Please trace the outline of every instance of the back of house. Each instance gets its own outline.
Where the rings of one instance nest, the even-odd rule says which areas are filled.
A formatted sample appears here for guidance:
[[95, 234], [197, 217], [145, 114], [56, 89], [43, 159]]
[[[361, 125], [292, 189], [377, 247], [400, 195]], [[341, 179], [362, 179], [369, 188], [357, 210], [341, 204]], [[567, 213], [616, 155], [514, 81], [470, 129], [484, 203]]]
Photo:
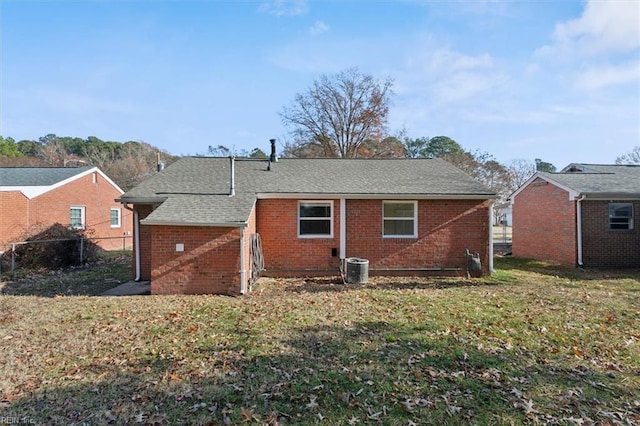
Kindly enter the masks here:
[[152, 293], [201, 293], [238, 294], [248, 292], [258, 274], [278, 277], [338, 275], [347, 258], [367, 259], [371, 274], [454, 274], [464, 276], [469, 272], [470, 257], [467, 253], [476, 253], [479, 264], [474, 274], [488, 273], [491, 268], [491, 204], [496, 195], [458, 169], [439, 159], [276, 159], [274, 154], [270, 160], [199, 157], [183, 158], [120, 197], [119, 201], [134, 211], [134, 277], [139, 280], [150, 280]]

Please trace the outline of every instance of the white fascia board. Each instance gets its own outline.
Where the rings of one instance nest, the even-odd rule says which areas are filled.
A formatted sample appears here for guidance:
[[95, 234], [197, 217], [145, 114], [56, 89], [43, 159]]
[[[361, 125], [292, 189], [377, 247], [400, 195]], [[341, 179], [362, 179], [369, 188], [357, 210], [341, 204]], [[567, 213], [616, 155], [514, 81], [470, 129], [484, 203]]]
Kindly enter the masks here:
[[52, 189], [52, 186], [0, 186], [0, 192], [20, 192], [29, 199], [31, 199], [49, 191]]
[[551, 184], [568, 192], [570, 201], [574, 200], [581, 195], [578, 191], [559, 183], [552, 179], [537, 172], [532, 176], [522, 185], [507, 198], [512, 206], [513, 205], [515, 197], [532, 183], [538, 178], [539, 178]]
[[627, 201], [640, 200], [640, 193], [635, 194], [625, 193], [584, 193], [584, 200], [601, 200], [599, 201], [607, 200], [623, 200]]
[[22, 186], [0, 187], [0, 191], [21, 191], [28, 199], [32, 199], [43, 194], [65, 185], [71, 182], [95, 172], [99, 174], [122, 195], [125, 192], [97, 167], [92, 168], [51, 185], [45, 186]]
[[494, 194], [397, 194], [393, 193], [387, 194], [369, 194], [319, 193], [257, 193], [257, 199], [309, 199], [313, 200], [332, 199], [364, 199], [387, 200], [445, 200], [468, 199], [475, 199], [480, 200], [495, 199], [499, 197]]

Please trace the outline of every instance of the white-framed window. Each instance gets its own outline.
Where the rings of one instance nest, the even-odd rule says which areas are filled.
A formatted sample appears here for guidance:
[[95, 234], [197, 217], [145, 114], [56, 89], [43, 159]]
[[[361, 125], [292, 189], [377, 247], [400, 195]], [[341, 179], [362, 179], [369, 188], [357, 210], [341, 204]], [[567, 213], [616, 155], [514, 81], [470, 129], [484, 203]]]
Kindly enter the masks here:
[[609, 230], [629, 230], [633, 229], [633, 203], [609, 203]]
[[119, 208], [111, 208], [110, 211], [110, 224], [111, 228], [117, 228], [121, 227], [121, 209]]
[[333, 201], [298, 201], [298, 237], [305, 238], [331, 238], [333, 235]]
[[417, 201], [383, 201], [383, 238], [416, 238], [418, 226], [417, 215], [418, 205]]
[[85, 206], [70, 206], [70, 227], [73, 229], [85, 229]]

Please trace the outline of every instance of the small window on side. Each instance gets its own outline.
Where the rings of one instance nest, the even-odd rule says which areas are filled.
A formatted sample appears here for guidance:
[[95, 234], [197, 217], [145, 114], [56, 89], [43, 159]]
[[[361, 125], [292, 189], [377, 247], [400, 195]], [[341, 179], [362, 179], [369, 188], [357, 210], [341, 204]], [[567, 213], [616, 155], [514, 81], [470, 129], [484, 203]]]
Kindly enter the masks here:
[[70, 209], [70, 227], [73, 229], [85, 229], [85, 207], [81, 206], [71, 206]]
[[121, 209], [117, 208], [111, 208], [110, 213], [110, 224], [111, 228], [117, 228], [121, 227]]
[[633, 229], [633, 203], [609, 203], [609, 230], [629, 230]]

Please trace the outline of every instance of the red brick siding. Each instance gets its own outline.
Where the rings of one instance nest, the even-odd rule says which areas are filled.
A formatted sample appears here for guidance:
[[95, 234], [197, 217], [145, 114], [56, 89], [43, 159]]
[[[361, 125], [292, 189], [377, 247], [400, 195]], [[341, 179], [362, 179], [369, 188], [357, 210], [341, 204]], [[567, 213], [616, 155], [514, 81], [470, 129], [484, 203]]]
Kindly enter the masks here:
[[515, 196], [512, 215], [513, 221], [512, 250], [514, 256], [545, 261], [564, 265], [575, 266], [577, 261], [576, 222], [576, 206], [575, 201], [570, 201], [568, 192], [550, 183], [541, 180], [532, 183]]
[[[26, 218], [19, 230], [16, 221], [10, 236], [9, 240], [22, 237], [25, 232], [39, 231], [55, 223], [59, 223], [66, 226], [70, 221], [70, 206], [85, 206], [85, 226], [89, 237], [115, 238], [95, 241], [104, 249], [122, 249], [124, 240], [126, 247], [132, 247], [132, 238], [123, 239], [124, 236], [130, 236], [132, 229], [131, 212], [123, 208], [121, 204], [113, 201], [121, 195], [115, 188], [98, 173], [91, 173], [45, 193], [30, 200], [12, 205], [11, 215]], [[110, 221], [110, 208], [117, 208], [121, 210], [121, 228], [111, 228]], [[2, 221], [4, 221], [5, 199], [3, 195], [2, 204]], [[6, 240], [3, 232], [3, 242], [11, 242]], [[94, 184], [94, 174], [96, 179]]]
[[[581, 202], [583, 238], [583, 264], [588, 267], [640, 267], [640, 201], [597, 201], [585, 200]], [[609, 230], [609, 202], [632, 202], [634, 213], [634, 230]]]
[[[489, 214], [487, 201], [467, 200], [421, 200], [418, 204], [418, 238], [382, 238], [382, 200], [346, 200], [347, 221], [346, 257], [361, 257], [370, 260], [370, 270], [393, 268], [466, 268], [465, 248], [480, 253], [484, 273], [488, 272], [489, 251], [488, 244], [488, 232]], [[339, 258], [332, 256], [332, 247], [339, 251], [340, 237], [340, 200], [334, 200], [333, 238], [297, 238], [297, 212], [298, 200], [259, 200], [257, 210], [257, 230], [261, 234], [266, 267], [268, 275], [290, 276], [317, 273], [337, 273]]]
[[[240, 228], [166, 226], [152, 225], [151, 240], [151, 294], [219, 294], [236, 295], [240, 293]], [[184, 244], [184, 252], [176, 252], [176, 244]]]
[[7, 251], [11, 247], [9, 243], [21, 241], [23, 240], [25, 230], [28, 228], [28, 206], [29, 200], [20, 191], [11, 191], [9, 192], [0, 192], [0, 251]]
[[332, 257], [332, 247], [339, 251], [339, 200], [333, 200], [333, 238], [298, 238], [298, 200], [282, 199], [267, 199], [257, 201], [257, 230], [261, 237], [266, 271], [265, 275], [274, 276], [291, 276], [322, 273], [339, 273], [339, 257]]
[[414, 268], [418, 269], [461, 268], [466, 270], [467, 260], [464, 254], [465, 249], [479, 253], [484, 273], [488, 272], [489, 249], [488, 236], [489, 211], [487, 201], [469, 200], [418, 200], [418, 238], [382, 238], [382, 200], [347, 200], [347, 232], [346, 257], [361, 257], [369, 260], [369, 267], [371, 271], [399, 268], [406, 269]]

